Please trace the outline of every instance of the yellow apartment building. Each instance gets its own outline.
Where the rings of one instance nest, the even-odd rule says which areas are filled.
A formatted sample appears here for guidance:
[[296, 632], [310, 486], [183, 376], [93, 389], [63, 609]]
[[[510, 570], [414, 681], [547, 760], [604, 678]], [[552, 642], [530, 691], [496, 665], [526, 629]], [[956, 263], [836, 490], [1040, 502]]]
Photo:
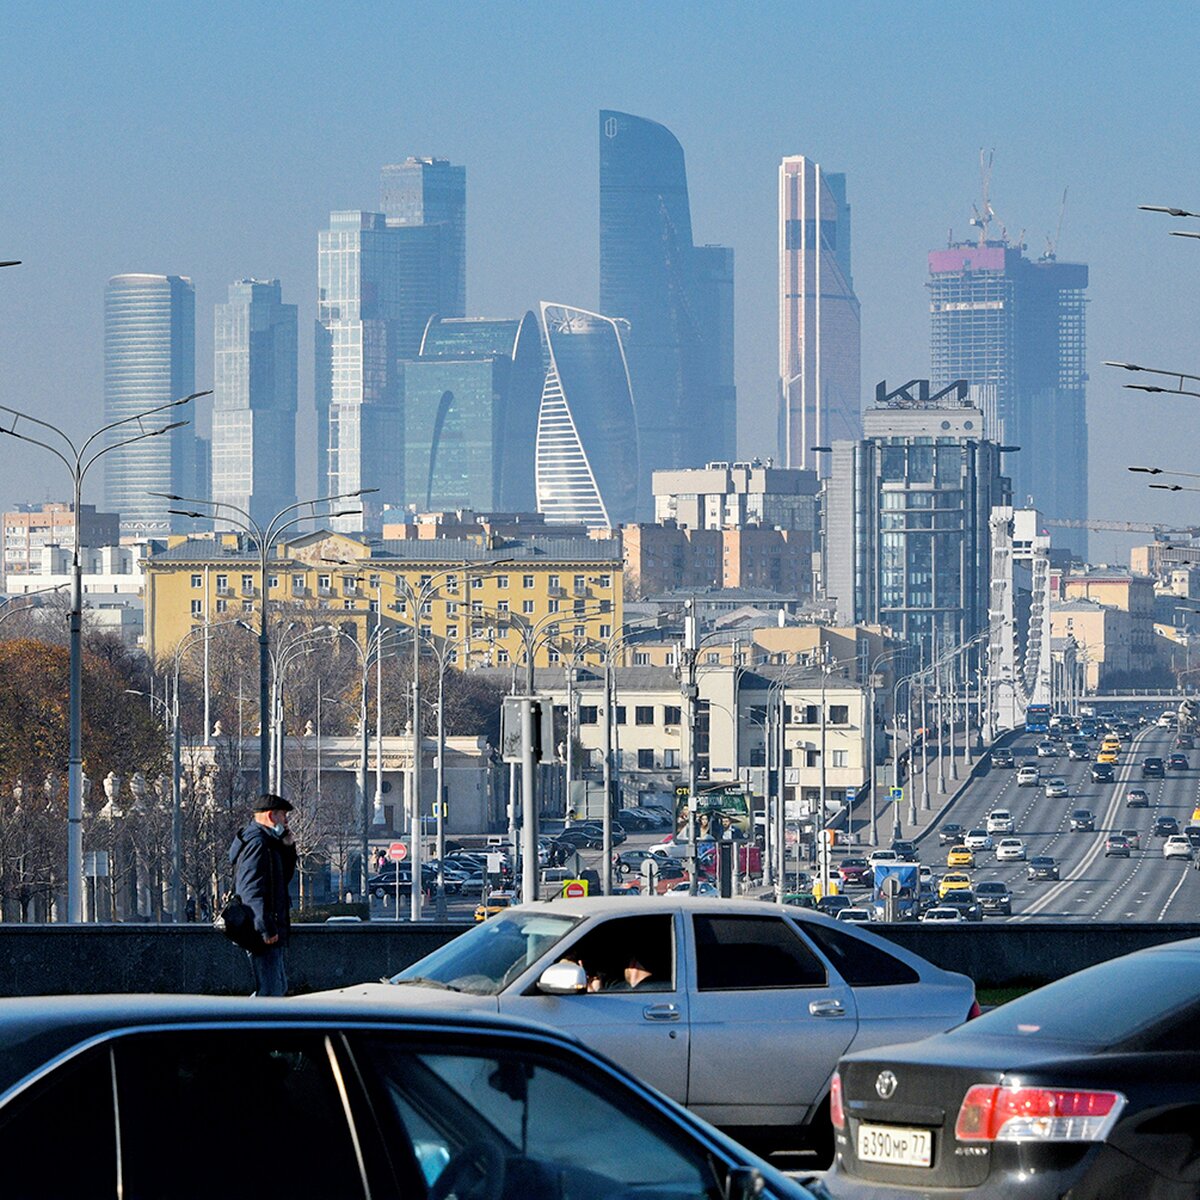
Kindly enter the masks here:
[[[446, 647], [450, 660], [462, 667], [525, 665], [527, 645], [532, 645], [535, 667], [553, 666], [567, 656], [595, 664], [601, 660], [600, 644], [620, 630], [622, 619], [622, 554], [617, 540], [573, 537], [399, 539], [373, 542], [320, 530], [281, 543], [269, 561], [266, 580], [270, 610], [279, 620], [294, 614], [337, 623], [354, 631], [361, 643], [379, 620], [411, 629], [416, 605], [423, 635]], [[146, 651], [156, 661], [169, 656], [188, 631], [209, 624], [241, 619], [257, 629], [262, 598], [260, 558], [252, 541], [235, 533], [172, 538], [166, 550], [145, 560]]]

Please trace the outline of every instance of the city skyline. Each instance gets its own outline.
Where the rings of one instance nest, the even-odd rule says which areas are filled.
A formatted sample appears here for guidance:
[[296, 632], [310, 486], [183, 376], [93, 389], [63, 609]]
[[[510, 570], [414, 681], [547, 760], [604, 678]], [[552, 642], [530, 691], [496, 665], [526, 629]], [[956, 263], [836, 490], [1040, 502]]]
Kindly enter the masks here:
[[[953, 53], [972, 42], [958, 25], [921, 13], [837, 14], [827, 21], [827, 50], [798, 83], [783, 67], [798, 46], [777, 5], [735, 21], [718, 6], [700, 4], [686, 21], [615, 6], [550, 32], [478, 9], [473, 20], [448, 21], [419, 6], [405, 28], [406, 79], [379, 90], [397, 33], [387, 26], [317, 32], [302, 21], [288, 31], [220, 17], [204, 30], [187, 17], [130, 9], [88, 32], [117, 69], [93, 79], [59, 29], [35, 13], [15, 21], [4, 54], [26, 124], [5, 128], [10, 185], [0, 206], [10, 257], [25, 259], [0, 288], [0, 308], [14, 332], [2, 379], [12, 395], [58, 406], [81, 429], [94, 426], [99, 394], [100, 288], [107, 276], [134, 268], [188, 274], [206, 312], [234, 277], [280, 277], [307, 327], [313, 315], [312, 229], [339, 203], [373, 208], [380, 165], [423, 152], [466, 164], [472, 172], [470, 310], [486, 315], [516, 315], [547, 294], [594, 298], [595, 113], [608, 107], [646, 114], [667, 126], [687, 149], [694, 223], [730, 243], [738, 255], [738, 381], [744, 419], [738, 454], [774, 454], [777, 335], [773, 173], [781, 155], [799, 148], [847, 173], [855, 202], [855, 287], [864, 301], [863, 380], [926, 372], [925, 256], [949, 227], [964, 231], [978, 187], [975, 164], [979, 145], [998, 147], [992, 201], [1013, 232], [1027, 223], [1034, 248], [1054, 226], [1062, 185], [1072, 188], [1059, 255], [1092, 266], [1089, 353], [1093, 493], [1099, 480], [1108, 498], [1094, 516], [1185, 521], [1184, 503], [1121, 476], [1121, 428], [1130, 396], [1099, 364], [1105, 356], [1188, 368], [1188, 306], [1169, 302], [1190, 285], [1190, 245], [1167, 237], [1169, 220], [1136, 213], [1137, 202], [1187, 203], [1200, 189], [1195, 168], [1172, 150], [1186, 133], [1179, 101], [1193, 88], [1179, 64], [1159, 54], [1163, 37], [1183, 37], [1194, 16], [1149, 9], [1136, 23], [1067, 4], [1041, 32], [1061, 49], [1050, 72], [1029, 43], [1029, 5], [1000, 5], [981, 54]], [[1155, 400], [1138, 413], [1161, 465], [1196, 437], [1195, 414], [1184, 401]], [[901, 56], [942, 63], [942, 74], [909, 84], [906, 105], [888, 104], [879, 80]], [[230, 88], [214, 103], [159, 67], [178, 52], [201, 73], [218, 60]], [[89, 230], [75, 229], [56, 197], [72, 194], [66, 163], [89, 177]], [[356, 70], [333, 72], [348, 87], [317, 97], [295, 81], [313, 78], [319, 61], [354, 61]], [[37, 469], [19, 460], [8, 475], [14, 499], [39, 498]], [[544, 137], [532, 137], [528, 119], [556, 93], [569, 97]], [[170, 119], [197, 128], [188, 166], [164, 131]], [[301, 336], [301, 409], [311, 427], [311, 346]], [[33, 330], [59, 324], [54, 361], [31, 351]], [[450, 87], [446, 53], [485, 83]], [[270, 88], [256, 69], [268, 40], [281, 68]], [[201, 321], [197, 349], [201, 370], [211, 360], [208, 323]], [[1106, 169], [1105, 145], [1122, 144], [1123, 172]], [[679, 50], [645, 69], [671, 36]], [[507, 62], [498, 72], [494, 52], [502, 27]], [[140, 78], [132, 92], [116, 87], [122, 73]], [[44, 156], [52, 127], [62, 155]], [[94, 157], [101, 145], [116, 172]], [[1116, 538], [1092, 539], [1110, 553]]]

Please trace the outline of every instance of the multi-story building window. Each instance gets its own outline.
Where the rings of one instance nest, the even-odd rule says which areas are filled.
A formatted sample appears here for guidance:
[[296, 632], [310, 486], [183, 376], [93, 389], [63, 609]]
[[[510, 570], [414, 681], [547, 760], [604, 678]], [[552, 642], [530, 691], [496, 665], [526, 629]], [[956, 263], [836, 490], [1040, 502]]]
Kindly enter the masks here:
[[271, 590], [277, 590], [280, 585], [280, 577], [277, 575], [268, 575], [268, 585]]
[[484, 580], [483, 576], [471, 576], [471, 588], [479, 588], [483, 586]]
[[849, 766], [849, 752], [845, 749], [833, 749], [830, 753], [830, 766], [833, 768], [845, 768]]
[[653, 770], [655, 766], [654, 749], [638, 749], [637, 754], [637, 764], [639, 769], [644, 770]]
[[654, 706], [635, 706], [635, 723], [640, 726], [649, 726], [654, 724]]
[[497, 600], [497, 611], [506, 615], [509, 611], [509, 602], [505, 599]]
[[251, 574], [242, 574], [241, 579], [241, 585], [243, 593], [253, 592], [254, 588], [254, 576]]
[[551, 645], [548, 650], [548, 661], [552, 664], [557, 664], [560, 660], [560, 655], [558, 649]]
[[218, 593], [229, 591], [228, 575], [222, 574], [218, 574], [216, 577], [216, 586]]
[[716, 665], [720, 663], [720, 653], [715, 651], [710, 651], [705, 653], [705, 661], [707, 665]]
[[203, 587], [203, 576], [198, 573], [193, 573], [191, 576], [191, 587], [195, 589]]
[[681, 707], [668, 705], [664, 707], [664, 724], [668, 726], [677, 726], [681, 724]]
[[502, 665], [509, 663], [510, 659], [509, 653], [506, 649], [500, 648], [497, 653], [497, 662]]
[[598, 706], [592, 705], [580, 705], [579, 710], [579, 725], [594, 725], [598, 723]]
[[447, 639], [455, 639], [458, 635], [458, 625], [447, 625], [446, 630], [446, 635]]
[[522, 613], [527, 614], [533, 614], [535, 611], [535, 601], [531, 600], [522, 600]]
[[355, 607], [355, 602], [353, 598], [346, 597], [348, 598], [343, 599], [343, 609], [346, 611], [354, 611]]
[[454, 601], [446, 601], [445, 606], [445, 612], [448, 619], [456, 616], [458, 612], [458, 602]]
[[432, 615], [432, 600], [426, 600], [421, 603], [420, 612], [420, 616], [428, 616]]
[[509, 577], [506, 575], [500, 575], [495, 578], [496, 588], [503, 591], [509, 588]]
[[199, 617], [203, 616], [203, 601], [199, 599], [192, 599], [190, 608], [192, 617]]
[[610, 589], [612, 586], [612, 575], [604, 574], [599, 577], [599, 587], [603, 589]]
[[552, 614], [559, 612], [559, 603], [557, 599], [550, 599], [548, 603], [548, 612]]
[[831, 724], [840, 725], [849, 723], [849, 709], [847, 705], [830, 705], [829, 710], [829, 720]]
[[622, 705], [615, 706], [615, 724], [619, 726], [626, 724], [626, 707]]
[[612, 602], [609, 600], [601, 600], [599, 603], [599, 612], [602, 614], [608, 614], [612, 612]]
[[221, 598], [216, 601], [216, 611], [218, 614], [222, 614], [228, 611], [228, 603], [227, 599]]
[[535, 577], [529, 573], [522, 576], [522, 587], [525, 589], [532, 589], [535, 585]]
[[457, 593], [458, 589], [458, 579], [457, 575], [452, 574], [446, 576], [443, 585], [444, 589], [449, 593]]
[[252, 601], [248, 600], [244, 600], [241, 606], [243, 613], [252, 613], [254, 610], [254, 605]]
[[611, 624], [601, 624], [599, 627], [599, 637], [605, 639], [612, 636], [612, 628]]
[[640, 652], [635, 652], [633, 656], [633, 661], [635, 666], [650, 666], [650, 653], [642, 651]]
[[679, 767], [679, 751], [675, 749], [670, 748], [663, 751], [663, 767], [666, 769], [674, 769]]
[[576, 616], [583, 616], [586, 609], [586, 602], [583, 600], [575, 600], [573, 603], [573, 611]]
[[305, 593], [306, 587], [306, 577], [303, 575], [293, 575], [291, 578], [291, 589], [294, 596], [301, 596]]
[[319, 574], [317, 578], [318, 590], [321, 594], [328, 595], [332, 589], [332, 579], [331, 575], [325, 574]]
[[547, 585], [551, 590], [560, 589], [560, 576], [556, 574], [552, 574], [548, 576]]
[[377, 573], [373, 573], [368, 576], [368, 583], [370, 588], [377, 589], [381, 586], [381, 576]]

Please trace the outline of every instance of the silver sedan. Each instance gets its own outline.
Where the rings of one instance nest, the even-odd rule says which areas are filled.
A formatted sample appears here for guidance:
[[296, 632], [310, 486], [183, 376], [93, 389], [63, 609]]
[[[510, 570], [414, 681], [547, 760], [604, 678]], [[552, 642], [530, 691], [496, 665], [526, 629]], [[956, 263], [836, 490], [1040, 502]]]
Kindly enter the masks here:
[[448, 943], [388, 981], [343, 989], [339, 995], [407, 1005], [426, 1003], [449, 1014], [462, 1007], [534, 1019], [575, 1035], [714, 1124], [732, 1130], [805, 1125], [817, 1118], [812, 1132], [823, 1134], [829, 1082], [838, 1057], [851, 1050], [918, 1039], [961, 1023], [975, 1008], [973, 983], [964, 976], [942, 970], [883, 938], [804, 909], [746, 901], [673, 896], [568, 900], [514, 907]]

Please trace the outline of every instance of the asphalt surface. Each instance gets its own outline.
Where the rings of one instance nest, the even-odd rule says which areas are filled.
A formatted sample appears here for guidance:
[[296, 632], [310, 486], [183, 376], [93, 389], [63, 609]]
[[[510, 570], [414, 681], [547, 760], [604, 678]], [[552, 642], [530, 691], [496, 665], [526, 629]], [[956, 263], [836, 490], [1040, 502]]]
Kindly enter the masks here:
[[[973, 882], [998, 879], [1008, 884], [1014, 900], [1011, 918], [988, 916], [985, 920], [1033, 921], [1079, 918], [1112, 921], [1193, 921], [1200, 910], [1200, 874], [1190, 862], [1162, 858], [1163, 838], [1150, 835], [1156, 816], [1172, 815], [1183, 831], [1200, 801], [1200, 751], [1187, 752], [1190, 766], [1187, 771], [1167, 771], [1164, 779], [1141, 779], [1141, 761], [1149, 754], [1167, 759], [1172, 750], [1175, 732], [1146, 725], [1124, 743], [1113, 783], [1091, 783], [1091, 761], [1069, 761], [1064, 740], [1057, 758], [1036, 758], [1035, 747], [1045, 734], [1021, 734], [1012, 744], [1014, 768], [994, 768], [970, 782], [937, 824], [956, 822], [968, 829], [985, 826], [988, 813], [997, 807], [1012, 812], [1015, 827], [1012, 835], [993, 835], [995, 843], [1005, 836], [1019, 837], [1025, 844], [1028, 858], [1048, 854], [1059, 862], [1061, 881], [1029, 882], [1024, 862], [997, 863], [991, 851], [977, 851]], [[1017, 787], [1017, 767], [1029, 762], [1040, 767], [1042, 782], [1055, 775], [1066, 779], [1069, 795], [1064, 799], [1047, 799], [1043, 787]], [[1141, 850], [1132, 850], [1129, 859], [1104, 856], [1106, 834], [1133, 827], [1141, 831]], [[920, 858], [933, 867], [936, 876], [944, 872], [948, 846], [938, 846], [935, 829], [920, 843]], [[1068, 815], [1076, 808], [1090, 808], [1096, 816], [1095, 833], [1070, 832]], [[1149, 808], [1126, 808], [1126, 792], [1138, 786], [1149, 794]], [[1093, 760], [1100, 739], [1090, 742]]]

